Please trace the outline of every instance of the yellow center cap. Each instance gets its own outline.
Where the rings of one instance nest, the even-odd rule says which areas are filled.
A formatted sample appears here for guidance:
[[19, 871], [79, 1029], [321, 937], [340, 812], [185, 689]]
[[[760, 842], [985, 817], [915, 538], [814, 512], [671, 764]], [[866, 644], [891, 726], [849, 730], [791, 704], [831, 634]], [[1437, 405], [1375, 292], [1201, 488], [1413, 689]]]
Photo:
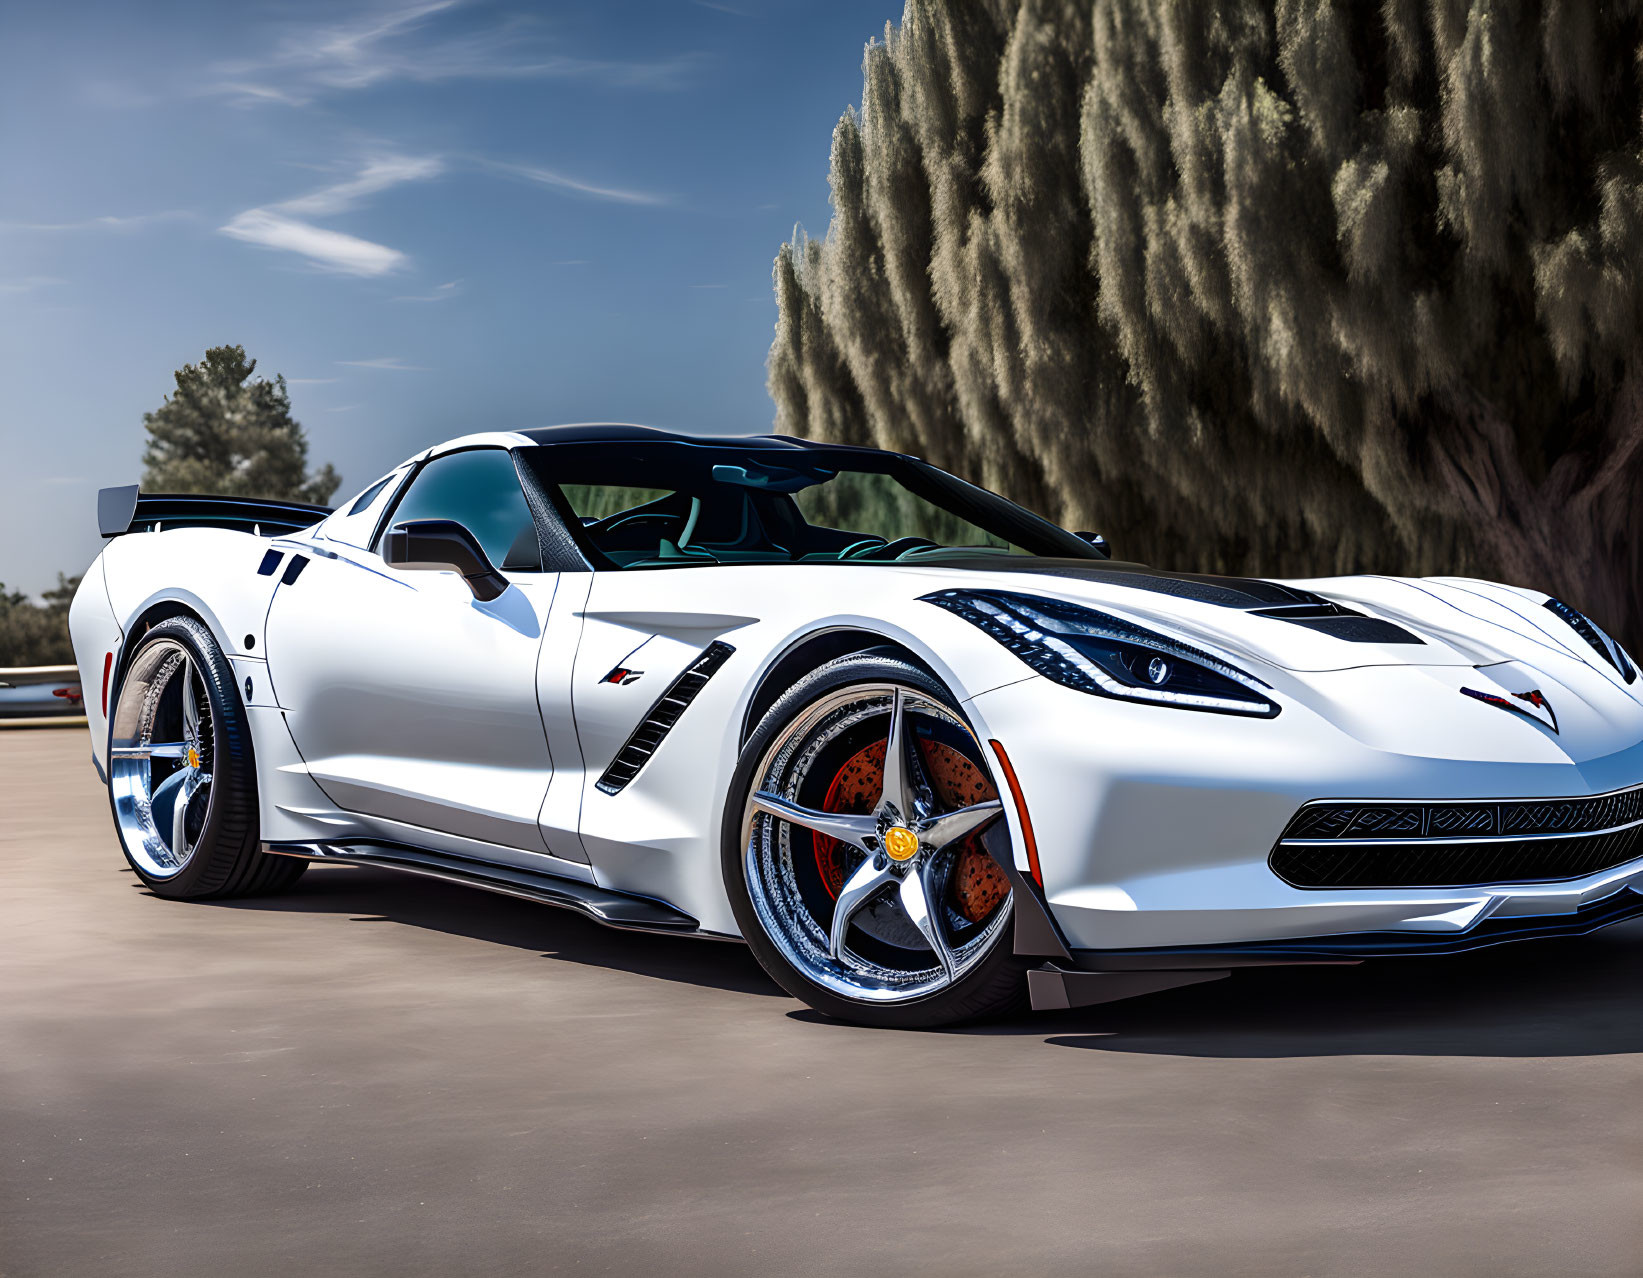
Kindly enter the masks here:
[[919, 840], [911, 830], [898, 825], [887, 830], [883, 837], [884, 850], [893, 861], [904, 862], [910, 859], [918, 852]]
[[197, 769], [200, 765], [200, 756], [198, 750], [193, 747], [189, 747], [187, 754], [187, 766], [193, 769]]

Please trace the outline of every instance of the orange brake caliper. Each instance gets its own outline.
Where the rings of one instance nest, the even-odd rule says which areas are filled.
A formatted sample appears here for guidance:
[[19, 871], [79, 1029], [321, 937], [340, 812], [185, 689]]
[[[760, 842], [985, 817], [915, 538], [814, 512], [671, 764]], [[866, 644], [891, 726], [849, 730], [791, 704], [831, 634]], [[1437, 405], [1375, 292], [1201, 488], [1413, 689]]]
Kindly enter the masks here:
[[[957, 845], [955, 867], [950, 879], [950, 894], [954, 908], [969, 922], [981, 922], [1000, 904], [1010, 889], [1003, 870], [983, 847], [979, 830]], [[948, 810], [996, 799], [998, 793], [983, 770], [961, 752], [940, 742], [919, 742], [925, 768], [939, 800]], [[882, 790], [885, 741], [872, 742], [845, 762], [831, 783], [822, 804], [823, 811], [844, 813], [870, 813]], [[826, 835], [814, 834], [813, 841], [818, 871], [829, 894], [836, 899], [845, 879], [845, 846]]]

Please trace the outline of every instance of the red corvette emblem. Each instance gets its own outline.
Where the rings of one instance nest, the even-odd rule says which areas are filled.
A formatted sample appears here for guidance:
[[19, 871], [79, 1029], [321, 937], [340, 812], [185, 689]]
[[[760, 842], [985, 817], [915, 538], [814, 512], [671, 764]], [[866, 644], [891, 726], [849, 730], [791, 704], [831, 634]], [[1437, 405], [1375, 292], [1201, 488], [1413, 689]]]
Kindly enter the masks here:
[[[1511, 694], [1512, 699], [1462, 686], [1459, 690], [1462, 694], [1505, 710], [1519, 714], [1549, 728], [1555, 734], [1559, 733], [1558, 721], [1550, 704], [1541, 691], [1537, 689]], [[1534, 709], [1526, 709], [1525, 705]]]

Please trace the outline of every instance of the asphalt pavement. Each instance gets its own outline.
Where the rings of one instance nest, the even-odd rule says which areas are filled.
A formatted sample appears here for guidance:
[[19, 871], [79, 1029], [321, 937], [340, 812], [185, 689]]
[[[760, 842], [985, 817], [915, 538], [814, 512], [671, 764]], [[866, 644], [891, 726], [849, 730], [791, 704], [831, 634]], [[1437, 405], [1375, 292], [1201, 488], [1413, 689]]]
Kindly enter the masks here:
[[167, 902], [145, 893], [120, 857], [84, 730], [0, 732], [0, 1275], [620, 1274], [1643, 1275], [1643, 927], [1471, 956], [1330, 969], [1263, 971], [1132, 1002], [947, 1033], [889, 1033], [828, 1024], [779, 992], [741, 946], [613, 933], [565, 912], [374, 869], [317, 866], [287, 897], [211, 905]]

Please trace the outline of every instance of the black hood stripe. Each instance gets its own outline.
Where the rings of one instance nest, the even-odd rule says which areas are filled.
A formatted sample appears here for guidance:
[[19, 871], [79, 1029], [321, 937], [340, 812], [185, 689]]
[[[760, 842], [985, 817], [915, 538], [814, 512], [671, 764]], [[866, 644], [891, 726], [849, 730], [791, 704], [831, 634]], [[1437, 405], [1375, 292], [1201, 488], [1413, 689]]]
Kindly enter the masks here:
[[944, 566], [969, 567], [991, 572], [1005, 571], [1064, 578], [1139, 590], [1254, 614], [1312, 629], [1346, 642], [1421, 645], [1424, 641], [1404, 628], [1384, 619], [1371, 617], [1309, 591], [1261, 579], [1174, 573], [1126, 562], [1066, 559], [979, 557], [973, 561], [944, 560]]

